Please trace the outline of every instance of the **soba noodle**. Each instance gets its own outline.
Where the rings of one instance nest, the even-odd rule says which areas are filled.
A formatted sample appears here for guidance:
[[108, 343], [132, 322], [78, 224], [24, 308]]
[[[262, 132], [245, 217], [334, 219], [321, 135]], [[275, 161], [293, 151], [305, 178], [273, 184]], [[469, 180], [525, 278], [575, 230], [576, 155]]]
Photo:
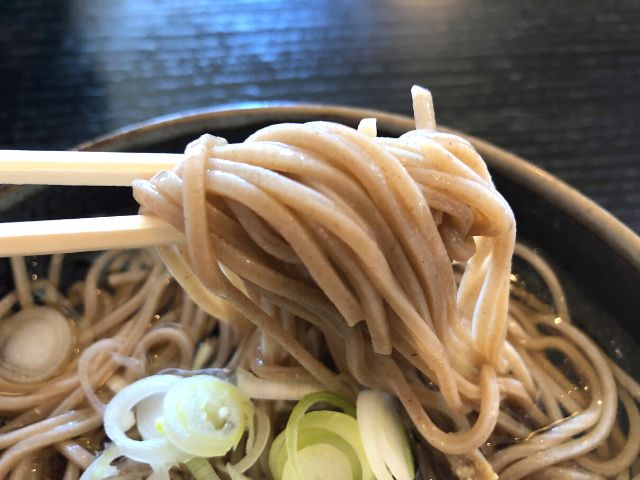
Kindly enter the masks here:
[[[0, 408], [6, 419], [0, 430], [0, 477], [22, 478], [34, 467], [40, 474], [78, 478], [107, 443], [101, 426], [106, 404], [124, 386], [166, 368], [203, 369], [248, 388], [256, 406], [256, 425], [235, 451], [209, 465], [222, 477], [266, 478], [271, 475], [265, 454], [292, 403], [311, 391], [326, 390], [353, 402], [363, 388], [389, 391], [403, 407], [410, 429], [420, 479], [435, 475], [444, 465], [459, 478], [544, 479], [632, 478], [640, 473], [640, 386], [609, 359], [594, 342], [573, 325], [562, 289], [551, 268], [533, 251], [516, 243], [515, 221], [509, 205], [496, 190], [483, 160], [467, 140], [437, 131], [429, 92], [413, 87], [416, 129], [398, 138], [378, 137], [374, 119], [364, 119], [357, 130], [330, 122], [274, 125], [260, 130], [238, 145], [207, 134], [188, 146], [181, 166], [134, 184], [134, 195], [145, 213], [159, 216], [185, 233], [187, 244], [150, 251], [105, 252], [94, 260], [84, 279], [61, 294], [62, 256], [52, 256], [48, 278], [29, 281], [23, 259], [11, 259], [16, 289], [0, 301], [0, 318], [44, 304], [65, 313], [77, 339], [66, 366], [34, 381], [1, 380]], [[513, 250], [538, 272], [551, 293], [553, 308], [510, 281]], [[117, 465], [119, 478], [140, 478], [151, 473], [148, 465], [123, 458]], [[176, 466], [170, 476], [181, 479], [187, 470]]]

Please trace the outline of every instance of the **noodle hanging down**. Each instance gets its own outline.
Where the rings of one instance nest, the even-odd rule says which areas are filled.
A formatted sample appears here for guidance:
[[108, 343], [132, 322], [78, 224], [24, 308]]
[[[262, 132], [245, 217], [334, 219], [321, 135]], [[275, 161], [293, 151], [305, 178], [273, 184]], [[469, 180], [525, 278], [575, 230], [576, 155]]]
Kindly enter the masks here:
[[[187, 472], [208, 472], [200, 478], [268, 478], [275, 474], [266, 453], [293, 407], [290, 401], [323, 389], [354, 403], [363, 389], [385, 390], [399, 401], [409, 430], [419, 478], [429, 478], [445, 467], [458, 478], [559, 479], [637, 478], [640, 473], [640, 386], [611, 361], [594, 342], [572, 324], [561, 286], [550, 267], [530, 249], [518, 244], [513, 213], [492, 182], [484, 161], [465, 139], [436, 131], [431, 96], [425, 89], [412, 88], [416, 129], [397, 138], [377, 137], [375, 119], [364, 119], [357, 130], [330, 122], [274, 125], [260, 130], [238, 145], [207, 134], [187, 146], [184, 161], [174, 170], [134, 184], [134, 195], [144, 213], [161, 217], [186, 234], [186, 244], [149, 251], [106, 252], [94, 260], [84, 280], [59, 293], [63, 257], [52, 256], [48, 278], [30, 282], [22, 259], [12, 259], [16, 290], [0, 301], [0, 317], [11, 317], [17, 304], [24, 311], [42, 304], [64, 312], [77, 344], [65, 365], [42, 379], [7, 378], [0, 368], [0, 407], [6, 422], [0, 429], [0, 477], [23, 478], [31, 468], [54, 478], [60, 470], [70, 479], [86, 474], [105, 458], [104, 471], [116, 467], [118, 478], [191, 478]], [[110, 447], [101, 427], [107, 403], [127, 385], [169, 367], [185, 377], [200, 369], [231, 380], [249, 391], [255, 406], [255, 420], [237, 449], [205, 463], [178, 458], [168, 473], [151, 460], [130, 459]], [[546, 282], [555, 305], [550, 307], [511, 281], [511, 259], [515, 250]], [[158, 433], [138, 423], [136, 433], [145, 439]], [[175, 377], [159, 375], [171, 384]]]

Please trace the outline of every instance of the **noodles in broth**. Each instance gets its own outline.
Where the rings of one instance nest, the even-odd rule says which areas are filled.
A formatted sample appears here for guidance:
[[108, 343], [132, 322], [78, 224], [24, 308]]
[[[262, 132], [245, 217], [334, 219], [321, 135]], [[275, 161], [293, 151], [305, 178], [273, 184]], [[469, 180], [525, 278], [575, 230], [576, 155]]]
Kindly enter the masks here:
[[[51, 330], [69, 329], [73, 342], [60, 367], [53, 366], [43, 378], [23, 374], [28, 364], [0, 368], [0, 410], [6, 420], [0, 429], [0, 477], [23, 478], [33, 475], [77, 479], [110, 443], [102, 428], [106, 404], [129, 384], [170, 367], [177, 376], [192, 376], [192, 369], [229, 380], [254, 400], [256, 418], [236, 449], [201, 466], [210, 476], [199, 477], [179, 459], [167, 473], [153, 463], [128, 458], [119, 451], [104, 465], [117, 466], [117, 478], [190, 478], [268, 478], [275, 474], [267, 456], [297, 400], [314, 391], [329, 391], [354, 404], [363, 390], [385, 391], [395, 398], [409, 436], [418, 478], [435, 478], [444, 468], [458, 478], [640, 479], [640, 386], [604, 355], [601, 349], [572, 323], [561, 286], [550, 267], [533, 251], [517, 243], [514, 214], [494, 186], [484, 161], [465, 139], [436, 131], [430, 93], [414, 86], [413, 95], [416, 129], [397, 138], [377, 137], [375, 119], [364, 119], [357, 130], [330, 122], [274, 125], [260, 130], [238, 145], [207, 134], [187, 146], [184, 161], [174, 170], [134, 184], [134, 195], [144, 214], [157, 215], [185, 233], [186, 243], [152, 250], [106, 252], [95, 258], [83, 279], [61, 294], [62, 256], [52, 256], [47, 279], [28, 280], [23, 259], [12, 259], [15, 290], [0, 301], [0, 315], [5, 323], [23, 312], [43, 315], [42, 307], [64, 313], [65, 322], [50, 315]], [[553, 308], [510, 280], [513, 250], [536, 270], [552, 294]]]

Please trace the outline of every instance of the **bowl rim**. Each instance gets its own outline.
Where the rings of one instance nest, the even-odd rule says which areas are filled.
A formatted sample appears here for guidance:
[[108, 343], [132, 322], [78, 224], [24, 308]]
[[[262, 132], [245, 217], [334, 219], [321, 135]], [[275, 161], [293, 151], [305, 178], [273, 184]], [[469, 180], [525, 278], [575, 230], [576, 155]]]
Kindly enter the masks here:
[[[407, 131], [414, 128], [414, 119], [404, 115], [371, 109], [336, 105], [287, 102], [252, 102], [227, 104], [216, 107], [188, 110], [154, 118], [126, 126], [78, 145], [74, 149], [85, 150], [102, 150], [134, 148], [151, 141], [157, 141], [189, 133], [213, 122], [230, 126], [242, 126], [251, 121], [302, 120], [332, 118], [355, 122], [361, 119], [374, 117], [382, 128], [395, 131]], [[459, 135], [469, 140], [483, 157], [491, 169], [507, 177], [552, 203], [591, 231], [608, 245], [628, 264], [640, 273], [640, 236], [602, 207], [560, 179], [520, 157], [489, 142], [453, 129], [439, 126], [438, 130]]]

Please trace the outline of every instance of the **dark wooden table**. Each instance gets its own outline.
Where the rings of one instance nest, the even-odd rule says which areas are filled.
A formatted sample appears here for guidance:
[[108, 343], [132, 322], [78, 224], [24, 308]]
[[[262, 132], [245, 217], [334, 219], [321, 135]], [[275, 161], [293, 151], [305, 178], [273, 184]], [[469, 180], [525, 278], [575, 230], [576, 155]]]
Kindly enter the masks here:
[[518, 153], [569, 182], [640, 232], [640, 11], [639, 1], [567, 0], [548, 1], [408, 0], [371, 1], [255, 0], [1, 0], [0, 5], [0, 148], [63, 148], [130, 123], [182, 110], [244, 101], [287, 100], [357, 105], [410, 114], [409, 87], [415, 82], [433, 89], [439, 122], [487, 139]]

